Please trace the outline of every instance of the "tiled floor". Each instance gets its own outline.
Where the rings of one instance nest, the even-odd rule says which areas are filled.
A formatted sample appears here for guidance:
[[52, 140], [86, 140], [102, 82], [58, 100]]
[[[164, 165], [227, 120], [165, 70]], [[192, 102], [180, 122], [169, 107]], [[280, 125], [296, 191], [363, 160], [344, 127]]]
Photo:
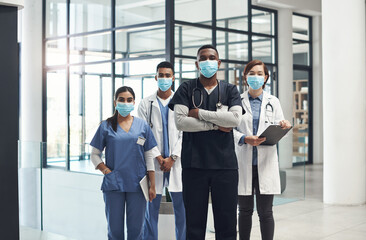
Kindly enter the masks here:
[[[301, 200], [280, 205], [274, 206], [275, 230], [275, 239], [280, 240], [366, 240], [366, 206], [339, 206], [329, 205], [322, 203], [322, 165], [313, 165], [311, 166], [306, 166], [305, 177], [305, 191], [306, 195], [305, 200]], [[297, 167], [287, 172], [289, 180], [293, 176], [292, 183], [286, 188], [286, 194], [290, 196], [298, 195], [303, 196], [303, 185], [304, 177], [303, 168]], [[21, 240], [72, 240], [67, 238], [55, 234], [43, 232], [28, 228], [21, 228]], [[258, 217], [255, 212], [253, 217], [252, 240], [257, 240], [261, 239]], [[206, 238], [211, 240], [215, 239], [214, 233], [208, 232]]]

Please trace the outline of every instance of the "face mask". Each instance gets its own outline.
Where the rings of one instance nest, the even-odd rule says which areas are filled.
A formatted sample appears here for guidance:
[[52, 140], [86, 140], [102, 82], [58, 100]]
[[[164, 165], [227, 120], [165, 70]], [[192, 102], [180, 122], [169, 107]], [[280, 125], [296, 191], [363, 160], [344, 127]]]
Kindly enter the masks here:
[[165, 92], [166, 91], [171, 87], [172, 83], [172, 78], [158, 78], [157, 81], [158, 87], [159, 87], [161, 91]]
[[203, 61], [199, 62], [200, 71], [202, 75], [203, 75], [207, 78], [210, 78], [217, 72], [218, 68], [218, 61], [214, 60], [205, 60], [207, 61]]
[[264, 83], [264, 77], [262, 76], [249, 76], [247, 78], [247, 82], [248, 84], [252, 89], [256, 90], [262, 87]]
[[116, 108], [116, 109], [119, 113], [121, 116], [125, 117], [129, 115], [134, 109], [134, 104], [132, 103], [124, 103], [118, 102]]

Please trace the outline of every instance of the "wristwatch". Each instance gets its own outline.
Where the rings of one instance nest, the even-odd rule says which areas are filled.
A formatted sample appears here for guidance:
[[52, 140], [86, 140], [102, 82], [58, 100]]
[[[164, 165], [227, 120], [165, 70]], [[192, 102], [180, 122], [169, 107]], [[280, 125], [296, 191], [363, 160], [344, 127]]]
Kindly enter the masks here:
[[177, 160], [178, 156], [176, 155], [172, 155], [170, 156], [175, 162]]
[[213, 130], [218, 130], [219, 128], [219, 126], [217, 125], [213, 125]]

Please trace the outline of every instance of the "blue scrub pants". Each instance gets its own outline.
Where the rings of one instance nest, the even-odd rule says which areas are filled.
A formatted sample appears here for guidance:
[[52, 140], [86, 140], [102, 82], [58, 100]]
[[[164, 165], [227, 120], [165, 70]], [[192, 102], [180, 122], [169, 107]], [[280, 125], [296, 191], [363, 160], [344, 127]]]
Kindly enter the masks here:
[[[148, 202], [145, 217], [143, 240], [158, 240], [158, 221], [160, 205], [161, 200], [162, 196], [161, 194], [157, 194], [155, 199], [151, 202]], [[186, 240], [186, 225], [185, 210], [183, 200], [183, 196], [182, 192], [169, 192], [172, 199], [174, 211], [175, 219], [175, 226], [176, 240]], [[169, 173], [164, 173], [164, 182], [169, 180]]]
[[127, 224], [127, 240], [141, 240], [145, 213], [146, 207], [146, 201], [142, 192], [129, 192], [105, 191], [104, 194], [105, 208], [106, 216], [108, 224], [108, 240], [124, 240], [124, 230], [125, 208], [126, 206]]

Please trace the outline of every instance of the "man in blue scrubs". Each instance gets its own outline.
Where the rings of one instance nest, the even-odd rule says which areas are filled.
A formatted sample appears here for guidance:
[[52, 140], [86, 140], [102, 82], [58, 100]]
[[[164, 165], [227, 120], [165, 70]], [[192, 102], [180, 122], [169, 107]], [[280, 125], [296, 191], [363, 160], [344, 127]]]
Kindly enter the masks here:
[[183, 130], [183, 137], [181, 158], [182, 164], [183, 197], [186, 210], [187, 240], [204, 240], [205, 238], [209, 193], [211, 193], [216, 240], [235, 240], [237, 235], [236, 229], [238, 173], [238, 166], [235, 152], [232, 128], [239, 125], [243, 111], [240, 96], [236, 86], [217, 79], [217, 71], [221, 63], [217, 49], [211, 45], [204, 45], [198, 50], [197, 55], [196, 67], [200, 72], [200, 77], [182, 83], [169, 104], [169, 108], [174, 109], [176, 123], [179, 130]]
[[174, 112], [168, 108], [168, 104], [174, 94], [171, 89], [172, 84], [174, 80], [174, 70], [171, 63], [165, 61], [158, 64], [157, 69], [157, 73], [155, 77], [158, 87], [157, 91], [153, 94], [143, 99], [140, 103], [138, 111], [139, 117], [145, 120], [149, 123], [153, 133], [157, 141], [159, 150], [161, 155], [155, 159], [155, 179], [157, 196], [153, 201], [148, 203], [145, 218], [143, 240], [158, 240], [158, 221], [161, 198], [164, 187], [168, 187], [173, 204], [175, 217], [175, 231], [177, 240], [186, 240], [186, 235], [185, 212], [182, 193], [181, 172], [181, 161], [180, 163], [182, 133], [176, 127], [174, 119]]

